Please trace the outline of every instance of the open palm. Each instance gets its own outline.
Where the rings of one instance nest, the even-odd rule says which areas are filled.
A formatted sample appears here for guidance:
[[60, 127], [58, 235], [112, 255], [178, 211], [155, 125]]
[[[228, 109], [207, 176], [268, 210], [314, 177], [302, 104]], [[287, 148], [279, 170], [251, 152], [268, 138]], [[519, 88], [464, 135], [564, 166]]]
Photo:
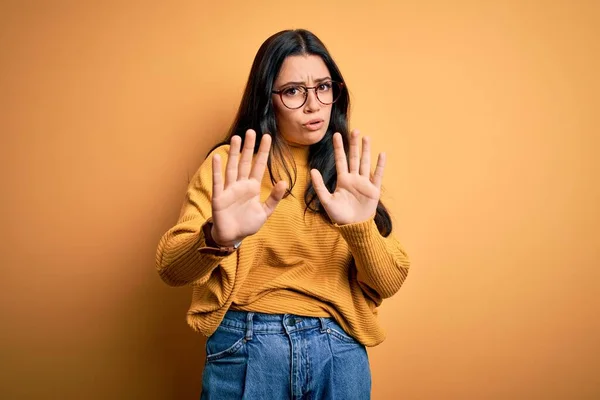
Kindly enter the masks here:
[[238, 135], [231, 139], [230, 150], [225, 170], [225, 180], [223, 180], [221, 169], [221, 159], [217, 154], [213, 158], [213, 182], [212, 213], [213, 225], [211, 233], [213, 240], [219, 244], [226, 246], [240, 241], [244, 238], [257, 232], [264, 224], [284, 195], [287, 183], [281, 181], [276, 184], [267, 200], [263, 204], [260, 199], [261, 183], [265, 170], [272, 138], [268, 134], [263, 135], [254, 164], [252, 163], [256, 134], [253, 130], [247, 130], [243, 149], [240, 153], [241, 139]]
[[341, 225], [366, 221], [375, 215], [381, 192], [381, 185], [385, 163], [385, 153], [379, 154], [376, 168], [374, 174], [370, 175], [370, 142], [368, 137], [362, 138], [362, 157], [359, 150], [359, 133], [355, 129], [350, 136], [349, 156], [347, 162], [340, 133], [335, 133], [333, 139], [335, 163], [337, 172], [337, 184], [334, 192], [330, 193], [324, 183], [320, 172], [315, 169], [311, 170], [311, 177], [317, 194], [326, 211], [333, 222]]

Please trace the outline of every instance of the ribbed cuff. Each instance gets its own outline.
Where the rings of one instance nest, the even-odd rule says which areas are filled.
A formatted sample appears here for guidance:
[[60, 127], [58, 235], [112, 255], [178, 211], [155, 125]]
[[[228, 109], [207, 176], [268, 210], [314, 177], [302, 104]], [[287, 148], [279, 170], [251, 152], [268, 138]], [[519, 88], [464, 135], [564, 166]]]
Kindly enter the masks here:
[[[163, 257], [160, 261], [159, 266], [159, 272], [161, 276], [166, 282], [176, 286], [187, 284], [192, 282], [211, 268], [218, 264], [224, 258], [210, 254], [200, 254], [198, 250], [206, 246], [204, 235], [201, 232], [185, 237], [170, 240], [166, 240], [159, 245], [159, 250]], [[169, 248], [166, 250], [167, 242]]]
[[342, 225], [334, 224], [334, 225], [351, 248], [363, 247], [368, 246], [370, 242], [380, 234], [376, 225], [373, 219], [362, 222]]

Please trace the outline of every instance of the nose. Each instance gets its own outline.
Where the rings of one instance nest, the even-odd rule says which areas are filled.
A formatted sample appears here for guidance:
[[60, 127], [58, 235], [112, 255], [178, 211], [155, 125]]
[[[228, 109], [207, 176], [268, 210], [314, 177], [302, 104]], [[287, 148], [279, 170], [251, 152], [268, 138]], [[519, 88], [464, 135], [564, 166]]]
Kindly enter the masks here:
[[311, 113], [320, 110], [321, 104], [318, 99], [316, 93], [317, 92], [313, 89], [309, 89], [307, 94], [307, 98], [304, 110], [307, 113]]

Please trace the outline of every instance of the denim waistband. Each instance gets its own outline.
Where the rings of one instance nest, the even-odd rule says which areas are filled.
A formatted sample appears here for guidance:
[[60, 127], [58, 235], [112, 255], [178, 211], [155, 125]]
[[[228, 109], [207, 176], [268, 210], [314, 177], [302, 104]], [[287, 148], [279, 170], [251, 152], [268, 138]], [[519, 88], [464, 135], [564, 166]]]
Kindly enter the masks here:
[[273, 334], [282, 334], [314, 328], [319, 328], [323, 331], [326, 331], [328, 326], [337, 325], [333, 318], [300, 316], [292, 314], [270, 314], [232, 310], [228, 310], [221, 323], [221, 326], [242, 330], [246, 332], [247, 339], [250, 340], [253, 333], [264, 334], [268, 333]]

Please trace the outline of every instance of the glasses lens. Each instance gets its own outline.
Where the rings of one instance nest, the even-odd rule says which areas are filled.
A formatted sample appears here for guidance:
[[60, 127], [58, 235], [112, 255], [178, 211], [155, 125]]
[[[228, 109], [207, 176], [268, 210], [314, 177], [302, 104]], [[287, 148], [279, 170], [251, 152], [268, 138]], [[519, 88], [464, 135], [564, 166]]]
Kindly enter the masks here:
[[[282, 90], [280, 94], [283, 103], [287, 108], [294, 109], [302, 107], [306, 102], [308, 90], [314, 90], [312, 89], [308, 89], [302, 86], [290, 86]], [[314, 88], [318, 99], [323, 105], [330, 105], [339, 99], [343, 88], [343, 84], [336, 82], [329, 81], [327, 82], [323, 82]]]
[[318, 85], [316, 90], [317, 92], [317, 96], [320, 102], [326, 105], [332, 104], [339, 99], [341, 92], [341, 84], [337, 82], [323, 82]]
[[281, 98], [285, 106], [292, 109], [300, 108], [305, 102], [307, 92], [305, 87], [299, 86], [292, 86], [284, 89], [281, 93]]

